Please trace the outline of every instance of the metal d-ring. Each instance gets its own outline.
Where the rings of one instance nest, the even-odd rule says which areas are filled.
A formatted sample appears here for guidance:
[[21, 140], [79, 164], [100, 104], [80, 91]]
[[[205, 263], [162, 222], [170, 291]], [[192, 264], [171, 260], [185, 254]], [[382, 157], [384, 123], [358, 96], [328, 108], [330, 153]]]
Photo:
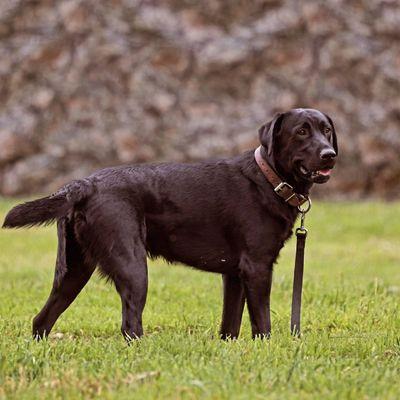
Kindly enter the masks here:
[[308, 205], [304, 208], [302, 208], [302, 205], [297, 206], [298, 211], [303, 214], [305, 214], [311, 210], [312, 204], [311, 200], [307, 195], [306, 200], [307, 201], [302, 204], [307, 204]]

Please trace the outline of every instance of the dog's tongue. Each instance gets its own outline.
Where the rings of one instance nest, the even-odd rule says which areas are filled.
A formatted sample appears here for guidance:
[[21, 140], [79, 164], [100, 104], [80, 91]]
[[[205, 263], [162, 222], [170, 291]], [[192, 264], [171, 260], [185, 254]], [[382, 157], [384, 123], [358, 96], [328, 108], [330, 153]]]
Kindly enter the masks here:
[[325, 176], [329, 176], [331, 173], [331, 169], [322, 169], [324, 170], [320, 170], [317, 172], [321, 175]]

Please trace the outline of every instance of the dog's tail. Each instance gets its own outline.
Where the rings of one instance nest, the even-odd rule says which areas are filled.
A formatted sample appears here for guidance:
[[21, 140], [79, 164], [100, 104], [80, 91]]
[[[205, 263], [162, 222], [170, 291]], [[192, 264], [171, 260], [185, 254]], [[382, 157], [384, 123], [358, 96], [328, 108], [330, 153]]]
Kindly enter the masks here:
[[95, 184], [93, 180], [87, 179], [73, 181], [66, 185], [52, 195], [18, 205], [9, 211], [3, 223], [3, 228], [8, 228], [29, 227], [50, 224], [59, 219], [67, 215], [74, 205], [82, 201], [92, 195], [95, 190]]

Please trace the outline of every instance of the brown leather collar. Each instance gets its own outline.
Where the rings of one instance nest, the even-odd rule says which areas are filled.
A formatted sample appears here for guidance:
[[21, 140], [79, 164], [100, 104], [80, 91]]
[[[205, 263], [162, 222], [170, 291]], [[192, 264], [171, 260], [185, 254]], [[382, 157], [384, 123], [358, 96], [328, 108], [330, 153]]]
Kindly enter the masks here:
[[261, 154], [261, 146], [255, 150], [255, 159], [259, 167], [264, 175], [267, 179], [272, 185], [277, 195], [281, 197], [284, 201], [294, 207], [299, 207], [306, 202], [307, 202], [308, 198], [301, 194], [296, 193], [293, 187], [287, 183], [282, 180], [275, 172], [264, 159]]

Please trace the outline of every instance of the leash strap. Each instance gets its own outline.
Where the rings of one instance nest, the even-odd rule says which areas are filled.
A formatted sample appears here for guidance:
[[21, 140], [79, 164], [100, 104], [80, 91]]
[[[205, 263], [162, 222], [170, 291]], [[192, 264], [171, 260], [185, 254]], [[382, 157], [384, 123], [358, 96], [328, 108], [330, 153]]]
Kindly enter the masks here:
[[297, 229], [296, 234], [297, 239], [295, 264], [293, 286], [292, 303], [291, 326], [291, 331], [292, 335], [296, 336], [300, 336], [301, 303], [302, 299], [303, 272], [304, 270], [304, 254], [307, 232], [299, 231]]
[[300, 335], [301, 307], [303, 279], [305, 245], [308, 231], [304, 226], [305, 214], [311, 209], [311, 200], [308, 198], [308, 207], [305, 209], [298, 208], [301, 214], [301, 223], [300, 227], [296, 229], [296, 239], [297, 237], [295, 263], [293, 285], [291, 320], [291, 331], [292, 335], [299, 337]]

